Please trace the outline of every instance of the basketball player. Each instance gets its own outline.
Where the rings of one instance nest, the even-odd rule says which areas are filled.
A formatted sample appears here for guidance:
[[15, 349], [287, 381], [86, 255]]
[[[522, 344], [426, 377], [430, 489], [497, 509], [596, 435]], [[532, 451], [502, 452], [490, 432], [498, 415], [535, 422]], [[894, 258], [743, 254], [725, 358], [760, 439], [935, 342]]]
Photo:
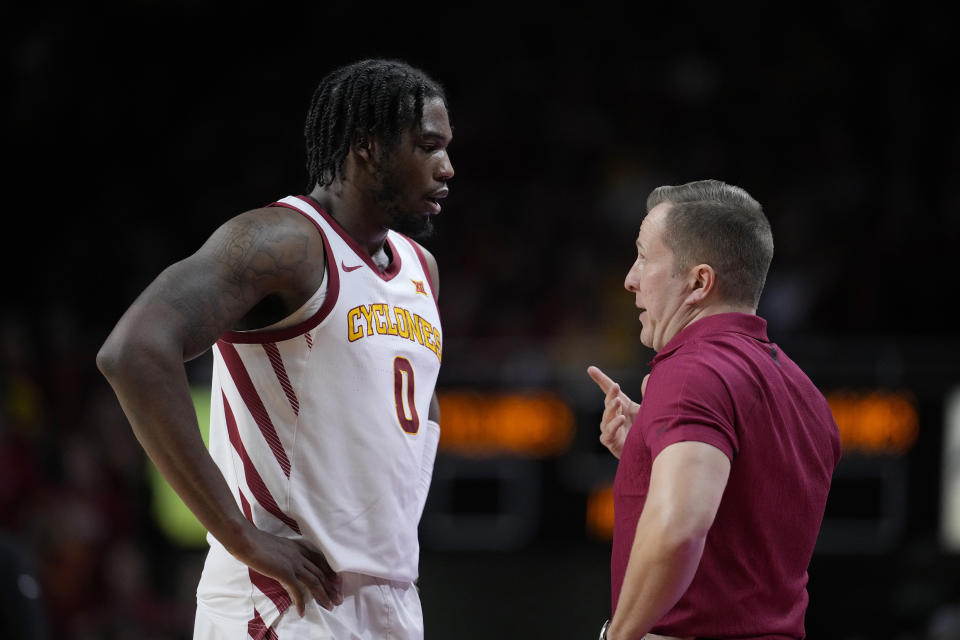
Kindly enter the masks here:
[[822, 519], [832, 475], [840, 454], [839, 433], [825, 398], [790, 358], [766, 336], [766, 322], [755, 313], [773, 253], [772, 231], [759, 203], [743, 190], [714, 180], [661, 187], [651, 193], [637, 240], [638, 257], [624, 281], [640, 310], [641, 342], [658, 352], [642, 385], [643, 403], [634, 403], [596, 366], [587, 372], [606, 394], [600, 441], [620, 460], [614, 484], [615, 525], [612, 558], [612, 617], [601, 631], [601, 639], [708, 638], [795, 639], [804, 638], [807, 572]]
[[[434, 393], [443, 348], [437, 301], [438, 269], [433, 256], [409, 237], [428, 233], [454, 174], [447, 149], [452, 137], [443, 88], [422, 72], [399, 61], [365, 60], [333, 71], [316, 87], [305, 128], [310, 195], [290, 197], [235, 217], [216, 230], [198, 252], [164, 270], [124, 314], [97, 356], [99, 367], [113, 387], [144, 450], [208, 531], [210, 548], [198, 590], [194, 638], [423, 638], [422, 612], [414, 581], [418, 574], [417, 527], [427, 493], [439, 436], [438, 407]], [[182, 363], [212, 348], [214, 359], [210, 453], [201, 440]]]

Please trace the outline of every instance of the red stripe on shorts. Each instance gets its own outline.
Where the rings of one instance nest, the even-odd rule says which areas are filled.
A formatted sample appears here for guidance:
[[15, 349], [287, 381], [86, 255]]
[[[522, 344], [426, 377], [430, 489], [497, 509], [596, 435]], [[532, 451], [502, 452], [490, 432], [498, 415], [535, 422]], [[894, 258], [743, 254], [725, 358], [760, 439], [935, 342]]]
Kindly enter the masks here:
[[[292, 604], [292, 600], [281, 584], [276, 580], [258, 572], [248, 567], [248, 571], [251, 582], [263, 593], [272, 600], [280, 613], [284, 612]], [[272, 638], [276, 638], [275, 632], [266, 628], [258, 612], [254, 608], [254, 618], [248, 622], [248, 632], [255, 638], [262, 640], [264, 635], [256, 635], [251, 630], [257, 621], [263, 628], [262, 633], [270, 632]], [[239, 494], [244, 515], [252, 522], [252, 511], [241, 490]], [[256, 629], [261, 632], [259, 628]]]
[[272, 629], [267, 627], [265, 623], [256, 609], [254, 609], [254, 616], [248, 623], [248, 634], [255, 640], [278, 640], [278, 634]]

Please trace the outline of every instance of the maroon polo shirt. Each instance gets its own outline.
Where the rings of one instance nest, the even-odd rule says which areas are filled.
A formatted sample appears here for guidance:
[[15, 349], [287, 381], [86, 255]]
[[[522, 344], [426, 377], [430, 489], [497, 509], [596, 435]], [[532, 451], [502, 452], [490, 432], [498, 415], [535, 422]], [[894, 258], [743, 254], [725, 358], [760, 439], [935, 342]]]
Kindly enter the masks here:
[[804, 373], [766, 335], [766, 320], [751, 314], [724, 313], [697, 320], [678, 333], [652, 360], [650, 378], [638, 415], [626, 438], [614, 484], [615, 522], [611, 565], [613, 612], [616, 608], [638, 521], [646, 499], [653, 460], [666, 446], [683, 441], [700, 441], [716, 447], [731, 459], [731, 472], [699, 566], [688, 590], [651, 631], [658, 634], [715, 638], [804, 638], [804, 617], [807, 606], [807, 571], [823, 516], [832, 474], [840, 456], [840, 435], [825, 398]]

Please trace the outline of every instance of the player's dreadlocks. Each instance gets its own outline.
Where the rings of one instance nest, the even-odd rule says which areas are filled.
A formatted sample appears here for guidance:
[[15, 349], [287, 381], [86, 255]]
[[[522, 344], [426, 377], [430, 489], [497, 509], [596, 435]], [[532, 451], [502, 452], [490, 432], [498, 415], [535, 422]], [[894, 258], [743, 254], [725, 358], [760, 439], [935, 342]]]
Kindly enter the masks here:
[[383, 153], [387, 153], [396, 147], [404, 130], [414, 125], [420, 127], [424, 101], [437, 97], [446, 102], [443, 88], [423, 72], [401, 61], [372, 59], [359, 62], [339, 68], [326, 76], [315, 90], [308, 113], [304, 132], [307, 152], [308, 192], [318, 184], [326, 187], [342, 174], [343, 164], [351, 144], [359, 137], [374, 135], [379, 142]]

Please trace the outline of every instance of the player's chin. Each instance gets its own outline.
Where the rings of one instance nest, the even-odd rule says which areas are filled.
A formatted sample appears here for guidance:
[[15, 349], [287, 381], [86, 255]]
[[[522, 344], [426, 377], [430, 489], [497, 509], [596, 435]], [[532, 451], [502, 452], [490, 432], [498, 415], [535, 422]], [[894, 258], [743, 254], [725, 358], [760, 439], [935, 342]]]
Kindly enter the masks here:
[[414, 239], [422, 240], [431, 237], [434, 232], [434, 228], [432, 217], [429, 213], [420, 213], [411, 213], [395, 219], [391, 228], [396, 231]]
[[409, 237], [420, 240], [428, 239], [433, 236], [435, 231], [432, 219], [427, 217], [419, 227], [409, 233]]

